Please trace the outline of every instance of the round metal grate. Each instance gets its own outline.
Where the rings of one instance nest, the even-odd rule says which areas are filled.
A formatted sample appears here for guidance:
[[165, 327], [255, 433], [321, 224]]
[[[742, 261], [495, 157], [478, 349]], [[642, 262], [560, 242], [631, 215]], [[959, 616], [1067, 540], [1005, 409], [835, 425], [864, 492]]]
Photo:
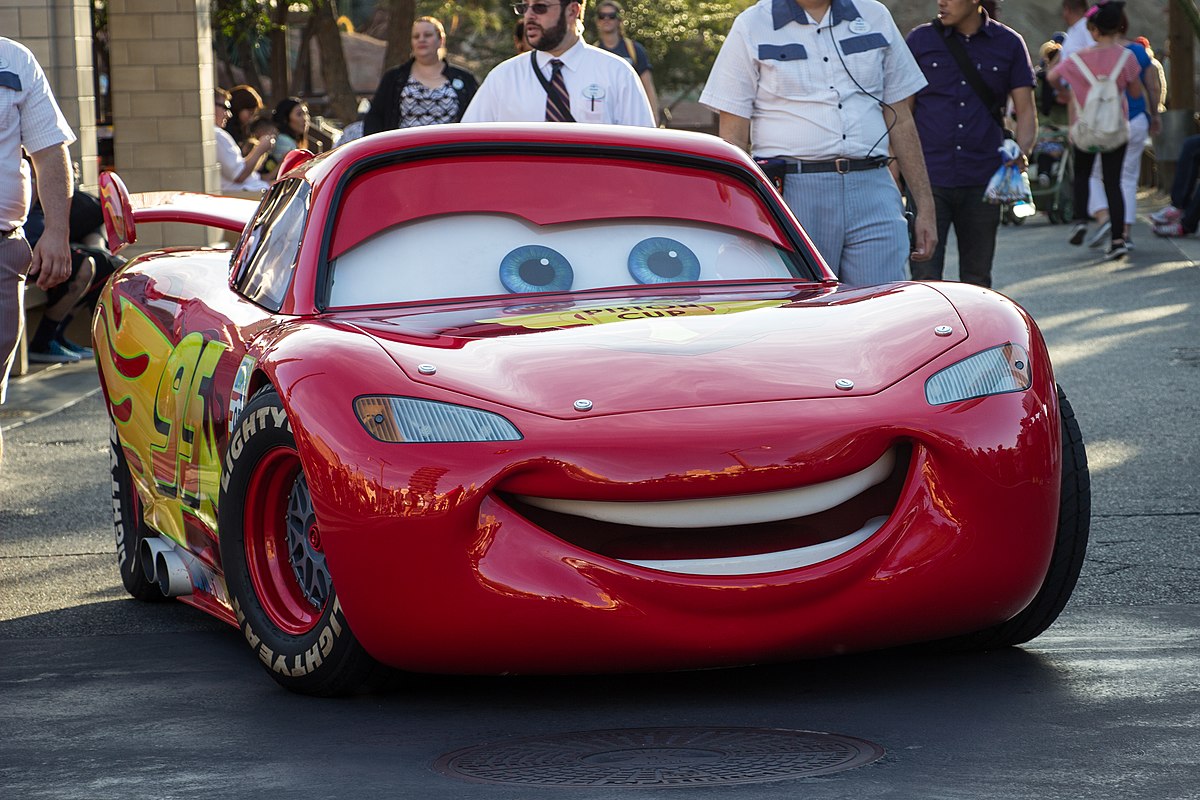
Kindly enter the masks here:
[[826, 775], [869, 764], [885, 754], [882, 747], [861, 739], [835, 734], [790, 730], [741, 728], [696, 728], [685, 727], [586, 731], [517, 739], [469, 747], [441, 756], [433, 766], [446, 776], [482, 783], [536, 786], [651, 787], [744, 784]]

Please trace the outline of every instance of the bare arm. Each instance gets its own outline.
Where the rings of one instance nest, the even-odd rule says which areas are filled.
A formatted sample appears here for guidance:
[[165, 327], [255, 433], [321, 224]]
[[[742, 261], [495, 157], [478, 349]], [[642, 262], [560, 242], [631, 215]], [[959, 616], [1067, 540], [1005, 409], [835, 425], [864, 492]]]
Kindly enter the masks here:
[[234, 180], [233, 183], [242, 183], [258, 170], [264, 158], [273, 148], [276, 140], [274, 136], [264, 136], [258, 140], [250, 152], [245, 156], [242, 169]]
[[727, 142], [748, 152], [750, 148], [750, 119], [722, 111], [719, 114], [719, 136]]
[[36, 284], [44, 290], [63, 282], [71, 275], [71, 262], [69, 240], [69, 218], [70, 202], [73, 191], [68, 152], [65, 143], [42, 149], [31, 154], [37, 178], [39, 197], [45, 217], [44, 231], [34, 247], [29, 275], [36, 276]]
[[1016, 118], [1016, 141], [1023, 155], [1022, 166], [1028, 165], [1028, 155], [1036, 144], [1038, 122], [1033, 87], [1018, 87], [1011, 92], [1011, 97]]
[[890, 142], [902, 175], [916, 203], [917, 209], [915, 224], [915, 248], [910, 258], [915, 261], [924, 261], [932, 258], [937, 242], [936, 214], [920, 141], [912, 113], [915, 98], [911, 96], [891, 106], [896, 114], [896, 120], [890, 132]]

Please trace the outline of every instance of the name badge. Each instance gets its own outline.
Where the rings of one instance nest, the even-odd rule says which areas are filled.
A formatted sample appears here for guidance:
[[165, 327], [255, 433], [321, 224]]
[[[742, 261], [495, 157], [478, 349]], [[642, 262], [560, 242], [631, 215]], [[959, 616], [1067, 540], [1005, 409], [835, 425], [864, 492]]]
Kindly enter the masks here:
[[869, 32], [871, 29], [869, 23], [864, 18], [860, 17], [852, 21], [849, 25], [850, 31], [856, 34], [861, 34]]
[[589, 84], [582, 91], [583, 97], [590, 101], [590, 110], [595, 111], [596, 101], [601, 100], [606, 96], [605, 90], [599, 84]]

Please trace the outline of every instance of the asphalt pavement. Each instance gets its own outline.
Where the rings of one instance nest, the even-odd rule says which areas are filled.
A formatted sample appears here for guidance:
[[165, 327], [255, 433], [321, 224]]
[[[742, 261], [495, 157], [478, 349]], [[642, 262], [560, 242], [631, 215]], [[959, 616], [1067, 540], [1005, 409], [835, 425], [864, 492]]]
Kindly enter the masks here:
[[[714, 796], [746, 798], [1200, 798], [1200, 434], [1195, 421], [1200, 379], [1200, 239], [1158, 240], [1140, 220], [1131, 257], [1116, 263], [1066, 243], [1067, 229], [1040, 218], [1000, 229], [995, 287], [1031, 310], [1049, 343], [1058, 379], [1074, 405], [1087, 445], [1093, 484], [1092, 542], [1076, 594], [1057, 624], [1025, 648], [955, 657], [886, 653], [797, 664], [670, 675], [555, 678], [416, 677], [392, 693], [320, 701], [291, 695], [271, 683], [234, 630], [178, 603], [147, 605], [126, 598], [116, 574], [109, 493], [107, 427], [91, 364], [44, 369], [14, 382], [0, 416], [6, 447], [0, 481], [0, 798], [152, 798], [248, 797], [579, 798]], [[853, 769], [818, 777], [673, 785], [648, 779], [637, 787], [555, 785], [561, 771], [539, 772], [536, 763], [507, 762], [502, 780], [487, 782], [445, 769], [448, 753], [535, 737], [565, 741], [582, 732], [728, 730], [815, 731], [861, 738], [882, 748], [883, 757]], [[708, 751], [694, 747], [662, 752], [702, 760]]]

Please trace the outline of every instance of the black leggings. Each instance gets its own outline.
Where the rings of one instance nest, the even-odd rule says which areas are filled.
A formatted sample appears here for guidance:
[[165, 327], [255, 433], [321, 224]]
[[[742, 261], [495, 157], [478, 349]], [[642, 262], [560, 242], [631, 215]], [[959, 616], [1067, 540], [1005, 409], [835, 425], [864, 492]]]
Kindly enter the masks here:
[[[1124, 200], [1120, 184], [1120, 180], [1126, 145], [1122, 144], [1119, 148], [1099, 154], [1101, 161], [1101, 171], [1111, 225], [1111, 241], [1115, 242], [1124, 238], [1124, 219], [1125, 215]], [[1075, 222], [1086, 222], [1088, 218], [1087, 210], [1089, 191], [1088, 185], [1097, 153], [1083, 151], [1076, 147], [1074, 153], [1073, 197]]]

